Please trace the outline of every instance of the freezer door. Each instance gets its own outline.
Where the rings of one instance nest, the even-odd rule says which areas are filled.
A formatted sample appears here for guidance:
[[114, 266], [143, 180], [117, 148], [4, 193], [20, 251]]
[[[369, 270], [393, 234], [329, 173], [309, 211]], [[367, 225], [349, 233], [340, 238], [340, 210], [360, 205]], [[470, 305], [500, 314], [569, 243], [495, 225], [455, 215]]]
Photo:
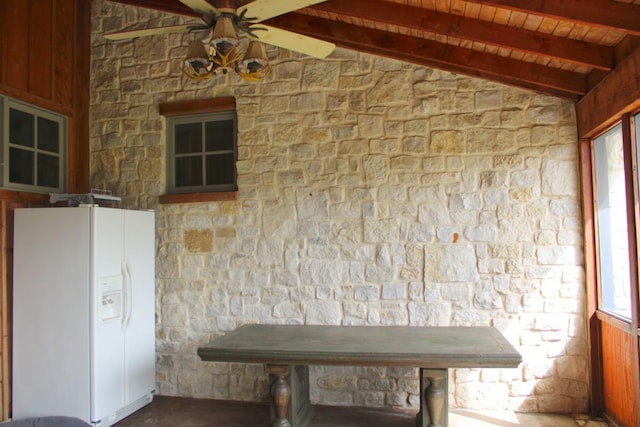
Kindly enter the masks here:
[[124, 224], [124, 211], [119, 209], [92, 208], [92, 271], [93, 275], [92, 298], [92, 334], [91, 339], [92, 367], [91, 421], [96, 422], [109, 417], [116, 412], [125, 404], [124, 389], [124, 329], [123, 320], [126, 303], [123, 260]]

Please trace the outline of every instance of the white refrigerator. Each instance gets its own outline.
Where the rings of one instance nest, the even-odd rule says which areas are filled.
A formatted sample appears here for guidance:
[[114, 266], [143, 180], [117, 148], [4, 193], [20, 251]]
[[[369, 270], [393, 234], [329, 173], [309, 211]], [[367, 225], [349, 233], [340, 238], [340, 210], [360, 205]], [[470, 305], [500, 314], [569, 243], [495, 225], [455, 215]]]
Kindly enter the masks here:
[[12, 354], [12, 415], [13, 419], [52, 415], [74, 416], [97, 426], [108, 427], [151, 402], [155, 386], [155, 217], [152, 211], [139, 211], [90, 206], [15, 209], [14, 238]]

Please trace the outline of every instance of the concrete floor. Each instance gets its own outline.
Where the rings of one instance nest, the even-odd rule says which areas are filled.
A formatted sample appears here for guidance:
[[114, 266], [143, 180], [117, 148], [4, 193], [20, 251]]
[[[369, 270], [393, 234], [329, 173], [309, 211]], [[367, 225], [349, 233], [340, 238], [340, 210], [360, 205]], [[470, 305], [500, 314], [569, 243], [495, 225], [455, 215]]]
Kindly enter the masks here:
[[[267, 404], [235, 402], [156, 396], [151, 404], [118, 423], [114, 427], [268, 427], [269, 409]], [[606, 422], [594, 421], [583, 415], [575, 416], [531, 414], [524, 414], [501, 411], [483, 411], [453, 410], [450, 414], [449, 427], [607, 427]], [[415, 427], [415, 411], [389, 411], [374, 409], [317, 406], [312, 427]]]

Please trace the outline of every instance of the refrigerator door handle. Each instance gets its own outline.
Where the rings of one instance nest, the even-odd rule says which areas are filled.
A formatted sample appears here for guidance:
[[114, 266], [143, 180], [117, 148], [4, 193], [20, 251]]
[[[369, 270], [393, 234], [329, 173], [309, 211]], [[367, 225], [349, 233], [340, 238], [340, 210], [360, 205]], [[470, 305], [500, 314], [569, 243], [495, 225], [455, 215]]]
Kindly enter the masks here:
[[132, 310], [133, 300], [132, 277], [129, 263], [125, 262], [123, 267], [124, 273], [124, 287], [125, 313], [123, 317], [123, 327], [128, 327], [130, 322]]

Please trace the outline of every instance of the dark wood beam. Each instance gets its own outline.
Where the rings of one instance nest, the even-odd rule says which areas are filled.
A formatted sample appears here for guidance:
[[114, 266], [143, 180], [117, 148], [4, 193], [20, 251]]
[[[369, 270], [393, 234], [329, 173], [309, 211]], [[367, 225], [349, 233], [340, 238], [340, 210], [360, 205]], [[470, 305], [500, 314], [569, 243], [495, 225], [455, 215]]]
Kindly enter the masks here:
[[91, 90], [90, 86], [91, 74], [91, 2], [76, 0], [75, 5], [75, 17], [76, 27], [75, 31], [74, 56], [73, 101], [73, 115], [70, 119], [68, 152], [67, 191], [71, 193], [81, 193], [90, 191], [90, 171], [89, 167], [90, 149], [88, 142], [90, 138], [90, 121], [89, 110]]
[[625, 59], [595, 87], [591, 90], [578, 102], [576, 107], [578, 131], [579, 138], [591, 138], [621, 119], [624, 114], [636, 111], [640, 108], [640, 62], [640, 48], [637, 48]]
[[173, 1], [159, 0], [110, 0], [116, 3], [121, 3], [137, 7], [141, 7], [176, 14], [188, 16], [200, 17], [198, 13], [197, 13], [187, 6], [177, 0]]
[[341, 47], [406, 61], [422, 65], [487, 79], [540, 91], [557, 96], [575, 99], [586, 93], [586, 75], [562, 70], [460, 47], [400, 34], [391, 33], [297, 13], [291, 13], [284, 17], [274, 18], [264, 23], [280, 28], [300, 33], [332, 42]]
[[609, 0], [530, 0], [526, 1], [518, 0], [467, 0], [475, 3], [494, 6], [558, 19], [583, 24], [601, 27], [609, 30], [620, 31], [635, 35], [640, 35], [640, 5]]
[[604, 70], [611, 70], [614, 65], [614, 55], [613, 48], [518, 28], [412, 6], [407, 6], [380, 0], [341, 0], [321, 3], [309, 8], [348, 17], [355, 17], [388, 25], [454, 37], [520, 51], [536, 55], [541, 55], [562, 61]]
[[[640, 37], [628, 35], [620, 41], [614, 48], [615, 62], [617, 64], [621, 62], [633, 52], [636, 48], [640, 47]], [[587, 80], [588, 84], [588, 90], [590, 90], [594, 87], [607, 76], [608, 72], [600, 69], [595, 69], [590, 72]]]

